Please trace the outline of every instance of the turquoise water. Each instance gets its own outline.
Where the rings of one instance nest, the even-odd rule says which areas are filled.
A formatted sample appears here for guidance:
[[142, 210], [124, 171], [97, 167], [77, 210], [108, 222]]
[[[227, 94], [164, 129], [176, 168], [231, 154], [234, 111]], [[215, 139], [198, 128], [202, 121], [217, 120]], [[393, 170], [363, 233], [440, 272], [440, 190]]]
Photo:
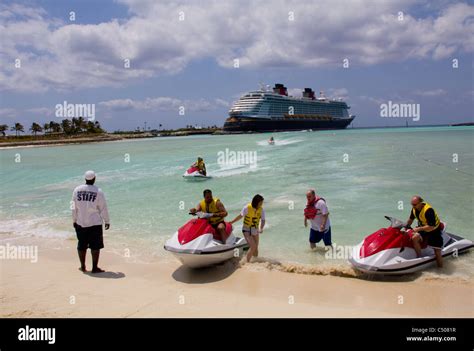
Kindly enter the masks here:
[[[163, 138], [48, 147], [0, 149], [2, 188], [0, 214], [0, 232], [18, 235], [32, 235], [42, 237], [73, 237], [69, 205], [73, 188], [81, 183], [84, 170], [92, 169], [97, 172], [97, 185], [103, 189], [107, 197], [112, 226], [106, 237], [106, 246], [131, 248], [134, 256], [149, 255], [168, 257], [162, 248], [163, 242], [190, 217], [187, 210], [197, 204], [204, 188], [209, 188], [223, 201], [232, 219], [256, 192], [264, 195], [267, 218], [267, 228], [261, 238], [260, 255], [272, 259], [305, 263], [322, 263], [323, 255], [308, 249], [308, 229], [304, 228], [302, 212], [305, 204], [305, 191], [312, 186], [327, 200], [332, 223], [333, 241], [339, 245], [354, 245], [366, 235], [387, 224], [384, 215], [390, 215], [404, 219], [408, 218], [410, 195], [420, 194], [435, 207], [451, 232], [473, 239], [474, 127], [439, 127], [435, 128], [346, 130], [336, 131], [275, 133], [276, 145], [270, 146], [266, 141], [271, 134], [262, 134]], [[227, 150], [257, 152], [257, 165], [218, 165], [218, 153]], [[181, 176], [198, 154], [203, 156], [212, 179], [204, 182], [186, 182]], [[399, 201], [404, 201], [404, 210], [398, 209]], [[453, 154], [458, 154], [458, 162], [453, 162]], [[19, 155], [22, 162], [14, 162]]]

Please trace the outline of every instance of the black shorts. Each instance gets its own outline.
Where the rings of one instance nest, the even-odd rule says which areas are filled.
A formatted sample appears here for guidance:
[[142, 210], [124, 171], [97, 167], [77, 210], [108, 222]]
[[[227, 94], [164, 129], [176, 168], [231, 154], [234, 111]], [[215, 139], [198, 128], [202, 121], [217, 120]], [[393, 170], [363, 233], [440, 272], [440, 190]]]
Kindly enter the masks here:
[[212, 228], [217, 229], [218, 225], [222, 223], [226, 224], [225, 223], [224, 221], [220, 221], [220, 222], [213, 224], [211, 224]]
[[443, 244], [443, 240], [441, 232], [442, 231], [438, 228], [433, 231], [429, 232], [420, 232], [420, 234], [423, 240], [423, 242], [432, 247], [438, 248], [442, 248]]
[[78, 243], [77, 249], [81, 251], [85, 251], [89, 248], [92, 250], [99, 250], [104, 248], [103, 237], [103, 232], [102, 225], [99, 225], [87, 227], [82, 227], [77, 225], [75, 226]]

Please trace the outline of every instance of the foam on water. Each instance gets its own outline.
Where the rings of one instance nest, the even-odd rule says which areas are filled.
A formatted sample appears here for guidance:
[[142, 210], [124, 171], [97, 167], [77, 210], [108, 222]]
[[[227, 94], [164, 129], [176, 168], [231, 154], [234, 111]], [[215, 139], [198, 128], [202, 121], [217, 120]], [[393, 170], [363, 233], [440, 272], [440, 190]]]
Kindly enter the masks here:
[[346, 264], [334, 264], [314, 265], [304, 264], [293, 262], [283, 262], [273, 259], [259, 257], [259, 258], [254, 259], [249, 263], [242, 260], [241, 262], [241, 266], [252, 271], [273, 270], [289, 273], [312, 275], [326, 275], [355, 278], [363, 275], [358, 272], [350, 266]]
[[30, 219], [6, 219], [0, 220], [0, 235], [17, 236], [39, 237], [48, 238], [58, 238], [69, 239], [73, 237], [72, 231], [63, 230], [51, 224], [51, 218], [32, 218]]

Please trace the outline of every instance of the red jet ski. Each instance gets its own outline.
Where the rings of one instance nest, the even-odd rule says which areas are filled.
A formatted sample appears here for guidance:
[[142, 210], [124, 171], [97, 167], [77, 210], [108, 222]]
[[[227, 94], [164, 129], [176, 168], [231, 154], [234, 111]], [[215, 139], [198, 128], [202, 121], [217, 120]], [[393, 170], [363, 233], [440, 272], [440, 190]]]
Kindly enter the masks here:
[[[352, 253], [352, 257], [348, 260], [356, 269], [365, 273], [376, 274], [384, 274], [388, 275], [412, 273], [427, 268], [435, 263], [435, 256], [433, 248], [425, 245], [422, 249], [422, 253], [421, 257], [417, 257], [411, 239], [412, 229], [407, 227], [405, 223], [397, 219], [385, 216], [391, 223], [390, 227], [380, 229], [368, 236], [359, 244], [354, 247]], [[446, 232], [446, 224], [442, 223], [442, 235], [443, 241], [442, 256], [446, 257], [467, 251], [474, 246], [472, 241]]]
[[196, 167], [191, 166], [191, 167], [187, 169], [185, 173], [183, 174], [183, 178], [184, 178], [188, 180], [203, 180], [210, 179], [213, 177], [205, 175], [204, 175], [201, 173], [200, 173], [198, 168]]
[[249, 246], [244, 238], [235, 237], [232, 233], [233, 229], [231, 223], [226, 223], [226, 232], [228, 236], [224, 242], [205, 218], [208, 214], [200, 212], [196, 214], [200, 218], [192, 219], [180, 228], [165, 244], [164, 249], [170, 252], [184, 265], [193, 268], [203, 267], [217, 264], [241, 255], [243, 251], [248, 249]]

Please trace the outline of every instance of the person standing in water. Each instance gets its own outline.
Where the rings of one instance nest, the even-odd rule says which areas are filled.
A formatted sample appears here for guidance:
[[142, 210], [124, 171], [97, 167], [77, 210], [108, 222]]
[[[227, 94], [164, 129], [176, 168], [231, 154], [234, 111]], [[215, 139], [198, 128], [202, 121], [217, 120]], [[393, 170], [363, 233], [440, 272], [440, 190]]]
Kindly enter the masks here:
[[327, 248], [332, 247], [331, 236], [331, 226], [329, 218], [329, 212], [324, 198], [317, 196], [314, 189], [311, 189], [306, 192], [307, 204], [304, 213], [304, 226], [307, 227], [307, 221], [310, 220], [311, 224], [309, 239], [311, 249], [316, 248], [316, 244], [322, 240]]
[[203, 191], [204, 198], [196, 207], [189, 210], [190, 214], [195, 214], [198, 212], [203, 212], [209, 214], [209, 216], [207, 219], [210, 225], [217, 231], [221, 238], [221, 240], [224, 244], [226, 241], [228, 236], [225, 230], [226, 228], [225, 224], [224, 219], [228, 214], [222, 202], [217, 198], [213, 198], [211, 190], [207, 189]]
[[260, 194], [255, 195], [250, 203], [244, 206], [240, 214], [233, 220], [229, 223], [233, 224], [243, 218], [244, 218], [243, 222], [242, 231], [245, 238], [250, 247], [250, 248], [247, 254], [247, 262], [250, 262], [251, 258], [258, 256], [259, 236], [263, 231], [265, 226], [265, 213], [263, 206], [264, 199]]
[[105, 223], [105, 230], [110, 229], [110, 219], [104, 194], [101, 189], [94, 185], [96, 177], [95, 172], [90, 170], [85, 173], [85, 184], [77, 186], [73, 192], [72, 203], [72, 209], [73, 225], [75, 229], [78, 240], [78, 244], [77, 248], [81, 266], [79, 269], [83, 272], [87, 272], [85, 264], [87, 248], [91, 249], [93, 267], [91, 273], [98, 273], [105, 272], [98, 265], [100, 253], [100, 249], [104, 248], [102, 224]]
[[434, 249], [437, 264], [439, 268], [443, 267], [443, 260], [441, 250], [443, 245], [442, 230], [443, 225], [440, 220], [437, 213], [433, 207], [422, 199], [420, 195], [414, 195], [411, 200], [412, 209], [410, 213], [410, 217], [407, 221], [407, 225], [410, 226], [416, 218], [418, 222], [418, 226], [413, 229], [411, 239], [418, 258], [421, 257], [421, 248], [424, 248], [429, 245]]

